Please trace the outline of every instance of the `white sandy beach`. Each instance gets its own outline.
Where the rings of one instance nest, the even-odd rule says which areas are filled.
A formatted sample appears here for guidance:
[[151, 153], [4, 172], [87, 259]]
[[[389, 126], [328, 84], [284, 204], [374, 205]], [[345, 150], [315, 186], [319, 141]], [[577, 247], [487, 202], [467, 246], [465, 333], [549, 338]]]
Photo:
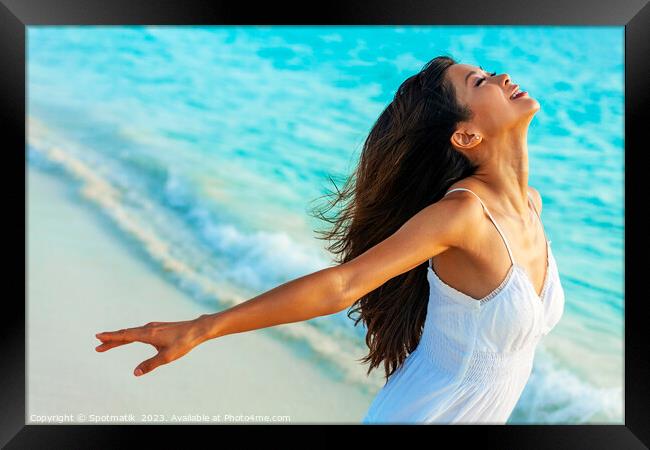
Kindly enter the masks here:
[[[72, 188], [54, 176], [29, 168], [27, 192], [27, 399], [26, 424], [40, 423], [55, 415], [71, 415], [72, 419], [49, 423], [230, 423], [226, 415], [237, 416], [235, 423], [279, 423], [250, 420], [252, 415], [289, 416], [288, 423], [359, 423], [372, 399], [355, 388], [328, 378], [314, 365], [298, 356], [262, 330], [232, 335], [206, 342], [181, 358], [138, 378], [132, 372], [139, 363], [155, 354], [155, 349], [147, 344], [134, 343], [101, 353], [94, 351], [100, 341], [93, 336], [98, 332], [143, 325], [150, 321], [175, 321], [192, 319], [210, 311], [192, 302], [188, 296], [158, 274], [146, 260], [134, 252]], [[92, 416], [123, 415], [133, 414], [133, 420], [122, 418], [93, 422]]]

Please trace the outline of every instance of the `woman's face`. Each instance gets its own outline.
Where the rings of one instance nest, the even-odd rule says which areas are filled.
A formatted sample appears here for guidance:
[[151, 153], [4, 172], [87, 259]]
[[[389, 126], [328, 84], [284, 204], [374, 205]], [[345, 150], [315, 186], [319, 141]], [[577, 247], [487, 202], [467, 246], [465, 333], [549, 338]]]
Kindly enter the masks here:
[[[528, 94], [519, 97], [514, 100], [510, 98], [516, 85], [516, 80], [511, 80], [508, 74], [498, 74], [493, 76], [479, 67], [465, 64], [454, 64], [447, 69], [447, 77], [454, 85], [459, 101], [469, 107], [475, 115], [471, 122], [472, 130], [485, 137], [498, 136], [521, 127], [527, 127], [534, 114], [539, 110], [540, 106], [538, 102]], [[521, 91], [527, 90], [522, 86]]]

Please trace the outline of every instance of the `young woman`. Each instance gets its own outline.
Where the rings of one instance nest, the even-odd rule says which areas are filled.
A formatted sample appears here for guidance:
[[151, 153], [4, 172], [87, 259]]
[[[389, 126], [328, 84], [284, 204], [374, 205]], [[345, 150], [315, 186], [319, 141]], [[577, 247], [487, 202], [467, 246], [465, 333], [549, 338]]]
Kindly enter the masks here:
[[152, 322], [143, 326], [96, 334], [103, 343], [95, 349], [100, 352], [135, 341], [153, 345], [159, 353], [136, 366], [135, 375], [145, 374], [184, 355], [204, 341], [227, 335], [333, 314], [352, 306], [367, 327], [368, 373], [383, 362], [387, 382], [377, 394], [362, 422], [369, 423], [506, 423], [530, 375], [536, 345], [561, 319], [565, 299], [556, 264], [539, 216], [542, 206], [540, 194], [528, 184], [527, 128], [540, 105], [505, 74], [485, 73], [481, 68], [457, 62], [445, 55], [428, 62], [419, 73], [406, 79], [377, 120], [364, 143], [358, 167], [331, 204], [344, 204], [337, 216], [325, 219], [335, 225], [324, 237], [333, 241], [328, 250], [339, 255], [339, 264], [295, 279], [227, 310], [181, 322]]

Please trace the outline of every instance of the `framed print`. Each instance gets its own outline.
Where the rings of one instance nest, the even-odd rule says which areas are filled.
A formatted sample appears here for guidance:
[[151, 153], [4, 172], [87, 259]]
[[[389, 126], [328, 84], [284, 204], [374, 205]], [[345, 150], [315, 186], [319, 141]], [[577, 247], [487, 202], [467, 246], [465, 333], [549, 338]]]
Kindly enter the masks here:
[[[6, 170], [7, 223], [25, 238], [23, 275], [10, 273], [7, 285], [24, 287], [24, 307], [8, 295], [2, 335], [6, 344], [1, 444], [10, 448], [50, 446], [68, 448], [89, 438], [92, 447], [121, 445], [123, 433], [143, 430], [125, 425], [187, 425], [246, 425], [359, 426], [368, 432], [404, 425], [483, 425], [467, 435], [493, 434], [498, 448], [648, 448], [648, 363], [643, 308], [634, 269], [647, 238], [631, 215], [644, 207], [638, 174], [648, 105], [648, 2], [606, 3], [424, 2], [338, 3], [321, 5], [317, 14], [273, 3], [256, 7], [219, 2], [48, 2], [2, 1], [3, 109], [6, 149], [13, 167]], [[11, 190], [24, 185], [24, 211]]]

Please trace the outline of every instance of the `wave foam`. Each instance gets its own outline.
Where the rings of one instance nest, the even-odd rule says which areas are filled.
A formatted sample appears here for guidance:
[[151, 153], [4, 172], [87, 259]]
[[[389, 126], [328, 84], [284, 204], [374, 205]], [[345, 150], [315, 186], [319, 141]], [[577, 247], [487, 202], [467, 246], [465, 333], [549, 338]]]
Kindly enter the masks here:
[[[138, 241], [147, 252], [164, 270], [173, 274], [182, 287], [196, 292], [197, 286], [203, 296], [211, 297], [220, 304], [230, 307], [248, 300], [235, 285], [225, 282], [216, 283], [199, 274], [183, 261], [170, 253], [169, 245], [150, 228], [140, 221], [122, 205], [120, 192], [87, 165], [64, 150], [61, 146], [48, 144], [46, 140], [39, 139], [37, 132], [45, 132], [44, 125], [33, 122], [30, 126], [35, 132], [30, 135], [30, 151], [36, 151], [81, 183], [83, 196], [100, 207], [120, 229]], [[204, 231], [212, 240], [216, 248], [230, 255], [237, 264], [228, 270], [232, 278], [249, 284], [255, 279], [249, 269], [252, 260], [256, 260], [254, 266], [261, 264], [276, 277], [286, 277], [287, 272], [305, 272], [305, 268], [313, 265], [309, 255], [286, 251], [293, 245], [287, 235], [259, 232], [247, 237], [229, 224], [207, 227]], [[364, 390], [369, 389], [369, 382], [376, 387], [384, 384], [379, 377], [369, 378], [355, 361], [363, 355], [345, 347], [305, 322], [298, 322], [275, 327], [273, 331], [293, 340], [300, 340], [308, 344], [311, 350], [341, 372], [345, 381], [354, 383]], [[269, 253], [256, 250], [270, 245], [274, 254], [295, 255], [278, 266], [277, 259], [270, 260]], [[258, 277], [258, 284], [263, 281]]]

